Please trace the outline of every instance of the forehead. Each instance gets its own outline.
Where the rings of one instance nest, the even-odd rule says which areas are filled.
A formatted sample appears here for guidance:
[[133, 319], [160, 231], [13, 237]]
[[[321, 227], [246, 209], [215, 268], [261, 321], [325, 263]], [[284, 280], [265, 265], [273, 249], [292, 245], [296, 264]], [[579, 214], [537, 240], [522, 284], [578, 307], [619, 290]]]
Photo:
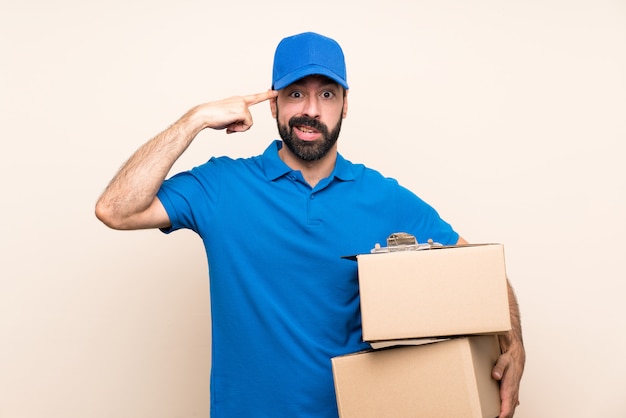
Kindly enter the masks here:
[[326, 87], [332, 86], [338, 88], [343, 88], [339, 84], [327, 76], [319, 75], [313, 74], [315, 75], [310, 75], [296, 81], [289, 85], [284, 89], [288, 89], [294, 87], [312, 86], [311, 85]]

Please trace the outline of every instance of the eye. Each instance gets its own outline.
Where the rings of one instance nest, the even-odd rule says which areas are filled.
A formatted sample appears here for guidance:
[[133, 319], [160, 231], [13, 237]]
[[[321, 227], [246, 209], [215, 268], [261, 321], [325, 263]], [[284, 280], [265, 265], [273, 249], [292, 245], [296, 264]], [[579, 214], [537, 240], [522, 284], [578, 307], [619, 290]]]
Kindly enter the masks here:
[[297, 90], [293, 90], [289, 95], [289, 97], [296, 99], [302, 98], [303, 96], [302, 92]]
[[321, 93], [322, 98], [327, 99], [332, 99], [334, 96], [335, 98], [335, 93], [332, 91], [326, 90]]

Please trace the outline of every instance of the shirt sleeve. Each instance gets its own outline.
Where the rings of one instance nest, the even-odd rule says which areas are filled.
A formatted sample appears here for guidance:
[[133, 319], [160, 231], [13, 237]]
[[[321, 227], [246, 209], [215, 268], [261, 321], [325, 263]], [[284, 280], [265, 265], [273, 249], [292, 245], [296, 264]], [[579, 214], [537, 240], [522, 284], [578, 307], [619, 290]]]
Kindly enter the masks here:
[[411, 191], [399, 185], [397, 192], [397, 217], [399, 228], [399, 232], [406, 232], [414, 235], [419, 243], [426, 243], [430, 239], [438, 243], [445, 245], [453, 245], [457, 243], [459, 235], [448, 222], [441, 218], [439, 214], [431, 205], [427, 203]]
[[199, 233], [202, 226], [201, 223], [206, 223], [212, 216], [220, 186], [219, 166], [213, 158], [205, 164], [188, 171], [179, 173], [164, 182], [156, 195], [163, 205], [169, 217], [171, 225], [169, 228], [161, 228], [162, 232], [169, 233], [179, 229], [189, 229]]

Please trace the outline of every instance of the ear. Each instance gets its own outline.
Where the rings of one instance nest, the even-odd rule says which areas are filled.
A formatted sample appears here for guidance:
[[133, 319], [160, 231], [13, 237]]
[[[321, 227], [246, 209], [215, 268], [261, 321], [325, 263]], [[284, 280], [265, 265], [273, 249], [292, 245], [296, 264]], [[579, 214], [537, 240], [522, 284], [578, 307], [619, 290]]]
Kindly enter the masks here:
[[344, 90], [344, 98], [343, 105], [342, 118], [346, 118], [348, 109], [348, 90]]
[[277, 102], [278, 98], [276, 97], [269, 100], [272, 116], [275, 120], [277, 117]]

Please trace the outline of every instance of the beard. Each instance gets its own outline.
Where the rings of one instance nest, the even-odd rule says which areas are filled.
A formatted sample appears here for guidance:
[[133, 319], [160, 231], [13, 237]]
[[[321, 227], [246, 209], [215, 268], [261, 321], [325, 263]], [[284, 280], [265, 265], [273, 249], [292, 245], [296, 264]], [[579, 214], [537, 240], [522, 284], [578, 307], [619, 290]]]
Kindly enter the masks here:
[[[337, 141], [341, 129], [342, 119], [341, 115], [333, 131], [329, 131], [326, 125], [316, 119], [304, 116], [291, 118], [286, 126], [280, 123], [277, 112], [276, 119], [280, 136], [288, 149], [299, 158], [305, 161], [312, 161], [319, 160], [327, 154]], [[294, 126], [307, 126], [319, 131], [323, 139], [316, 141], [301, 141], [293, 132]]]

